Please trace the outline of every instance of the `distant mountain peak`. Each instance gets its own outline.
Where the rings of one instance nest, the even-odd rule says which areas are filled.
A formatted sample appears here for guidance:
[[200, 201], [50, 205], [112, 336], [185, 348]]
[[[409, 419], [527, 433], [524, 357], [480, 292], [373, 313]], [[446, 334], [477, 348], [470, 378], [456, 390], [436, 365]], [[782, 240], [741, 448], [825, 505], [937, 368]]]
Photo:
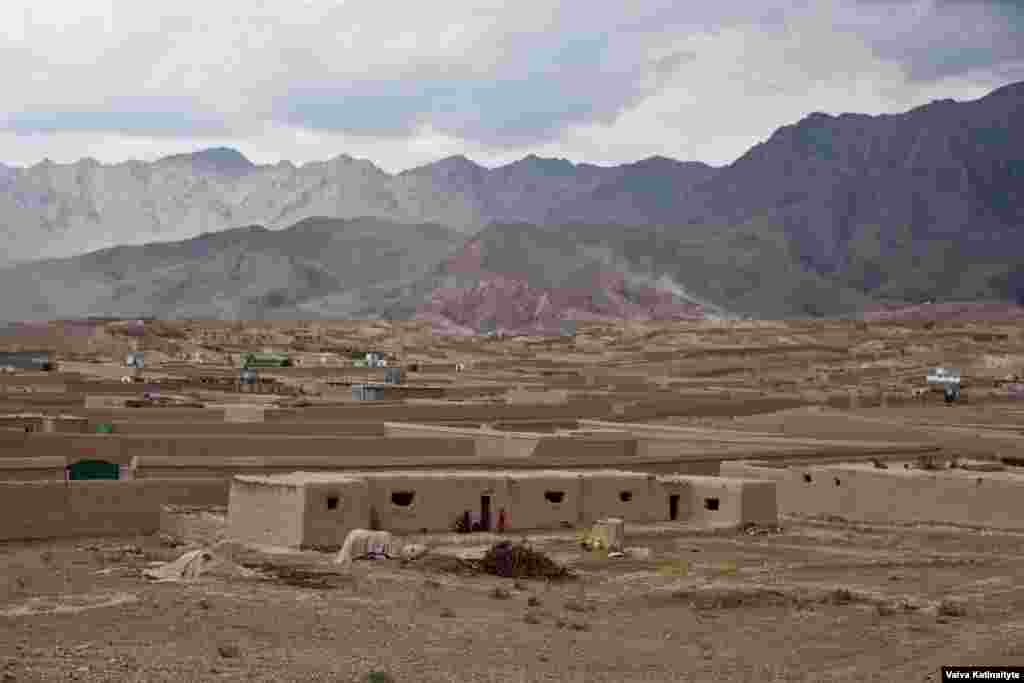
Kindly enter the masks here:
[[501, 167], [500, 170], [516, 170], [525, 169], [540, 172], [546, 174], [571, 174], [576, 168], [575, 164], [568, 160], [563, 158], [545, 158], [531, 153], [523, 158]]
[[158, 163], [179, 163], [186, 162], [198, 166], [205, 167], [222, 172], [229, 172], [248, 171], [256, 168], [255, 164], [236, 149], [225, 147], [213, 147], [190, 153], [173, 155], [162, 158]]

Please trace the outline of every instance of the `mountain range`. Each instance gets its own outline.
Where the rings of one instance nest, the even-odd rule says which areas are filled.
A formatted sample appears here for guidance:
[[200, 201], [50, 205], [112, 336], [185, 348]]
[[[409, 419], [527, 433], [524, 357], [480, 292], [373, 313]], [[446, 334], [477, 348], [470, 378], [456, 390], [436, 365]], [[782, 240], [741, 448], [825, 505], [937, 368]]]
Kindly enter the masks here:
[[155, 161], [102, 165], [89, 159], [65, 166], [46, 161], [28, 168], [0, 167], [0, 220], [11, 260], [46, 259], [0, 270], [1, 319], [117, 313], [199, 317], [426, 316], [457, 330], [550, 329], [563, 318], [618, 317], [683, 318], [732, 312], [766, 317], [843, 314], [873, 306], [931, 299], [1024, 301], [1024, 83], [1017, 82], [971, 102], [939, 101], [896, 115], [813, 114], [776, 132], [725, 168], [657, 157], [606, 168], [532, 156], [491, 170], [459, 155], [394, 175], [346, 155], [320, 164], [256, 166], [235, 150], [219, 148]]

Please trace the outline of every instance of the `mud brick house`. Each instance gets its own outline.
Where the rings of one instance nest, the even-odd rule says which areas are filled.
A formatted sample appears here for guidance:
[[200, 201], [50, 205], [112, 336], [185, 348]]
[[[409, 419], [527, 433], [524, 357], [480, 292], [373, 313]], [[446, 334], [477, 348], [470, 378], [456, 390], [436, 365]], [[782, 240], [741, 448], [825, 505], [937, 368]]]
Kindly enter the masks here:
[[375, 528], [400, 533], [450, 532], [467, 512], [484, 530], [495, 530], [501, 520], [507, 532], [584, 527], [603, 517], [618, 517], [633, 523], [696, 522], [717, 526], [736, 526], [748, 523], [777, 524], [775, 488], [772, 482], [729, 480], [714, 477], [658, 476], [653, 474], [613, 470], [465, 471], [452, 470], [327, 473], [298, 472], [274, 476], [235, 476], [231, 484], [228, 519], [230, 536], [244, 542], [288, 547], [339, 546], [353, 528]]

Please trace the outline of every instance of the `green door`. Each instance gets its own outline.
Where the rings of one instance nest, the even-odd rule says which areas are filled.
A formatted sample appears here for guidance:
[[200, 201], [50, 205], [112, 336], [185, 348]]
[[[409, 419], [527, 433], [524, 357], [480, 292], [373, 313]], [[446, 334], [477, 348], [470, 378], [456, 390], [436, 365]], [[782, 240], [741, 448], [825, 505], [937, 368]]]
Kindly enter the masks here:
[[100, 460], [81, 460], [68, 467], [70, 480], [93, 480], [98, 479], [111, 480], [115, 480], [119, 479], [120, 468], [118, 464]]

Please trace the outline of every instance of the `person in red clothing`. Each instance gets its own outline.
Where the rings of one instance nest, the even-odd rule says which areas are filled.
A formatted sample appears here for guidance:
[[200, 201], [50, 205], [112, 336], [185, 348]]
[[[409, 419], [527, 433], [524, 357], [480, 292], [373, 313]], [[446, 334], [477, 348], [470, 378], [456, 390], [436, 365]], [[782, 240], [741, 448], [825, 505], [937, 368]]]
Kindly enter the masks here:
[[497, 524], [497, 529], [498, 533], [504, 533], [506, 528], [507, 522], [506, 510], [503, 507], [499, 512]]

